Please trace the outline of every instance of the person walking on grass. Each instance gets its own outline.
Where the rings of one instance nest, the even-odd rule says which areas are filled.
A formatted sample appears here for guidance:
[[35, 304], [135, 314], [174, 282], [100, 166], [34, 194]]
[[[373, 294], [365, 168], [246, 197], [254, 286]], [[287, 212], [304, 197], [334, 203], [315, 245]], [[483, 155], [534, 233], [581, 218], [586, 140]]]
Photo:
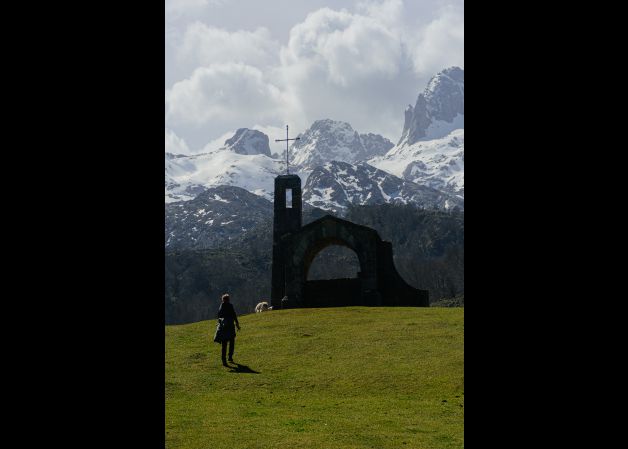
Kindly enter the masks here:
[[229, 362], [233, 362], [233, 356], [234, 352], [236, 331], [236, 326], [239, 332], [240, 328], [241, 330], [236, 313], [233, 306], [230, 302], [230, 297], [228, 293], [221, 296], [222, 302], [218, 311], [218, 325], [214, 341], [222, 344], [222, 353], [221, 351], [222, 363], [224, 366], [228, 366], [226, 357], [227, 349], [227, 343], [229, 343]]

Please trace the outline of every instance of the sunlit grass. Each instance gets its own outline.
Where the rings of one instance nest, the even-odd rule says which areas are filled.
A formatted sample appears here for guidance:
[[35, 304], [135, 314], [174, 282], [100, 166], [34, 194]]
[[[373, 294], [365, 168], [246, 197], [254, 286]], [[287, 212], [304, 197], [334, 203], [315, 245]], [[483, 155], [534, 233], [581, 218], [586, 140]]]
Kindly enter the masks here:
[[464, 376], [463, 371], [463, 308], [382, 308], [348, 307], [342, 308], [281, 310], [243, 316], [239, 319], [243, 329], [236, 338], [235, 365], [230, 369], [223, 367], [220, 358], [220, 346], [212, 341], [216, 321], [166, 327], [166, 444], [169, 449], [182, 448], [458, 448], [463, 447]]

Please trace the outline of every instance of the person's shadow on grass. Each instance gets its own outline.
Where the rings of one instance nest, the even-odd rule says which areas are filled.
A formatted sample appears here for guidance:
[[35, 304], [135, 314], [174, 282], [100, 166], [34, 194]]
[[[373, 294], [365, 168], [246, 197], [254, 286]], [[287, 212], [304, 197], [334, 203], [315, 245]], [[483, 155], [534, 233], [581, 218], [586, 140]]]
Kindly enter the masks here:
[[256, 371], [245, 365], [240, 364], [238, 363], [232, 362], [237, 366], [235, 367], [229, 367], [231, 368], [229, 372], [234, 373], [243, 373], [260, 374], [260, 372]]

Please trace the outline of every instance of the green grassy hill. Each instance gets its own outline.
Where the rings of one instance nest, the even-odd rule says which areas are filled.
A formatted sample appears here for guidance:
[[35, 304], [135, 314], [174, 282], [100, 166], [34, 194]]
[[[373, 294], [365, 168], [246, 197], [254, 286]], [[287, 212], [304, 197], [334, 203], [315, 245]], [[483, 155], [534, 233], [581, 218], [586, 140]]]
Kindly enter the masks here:
[[344, 308], [282, 310], [240, 317], [242, 329], [236, 339], [235, 364], [230, 368], [223, 367], [220, 358], [220, 346], [212, 341], [216, 320], [166, 327], [166, 448], [228, 448], [412, 448], [463, 448], [464, 383], [463, 364], [463, 308], [383, 308], [349, 307]]

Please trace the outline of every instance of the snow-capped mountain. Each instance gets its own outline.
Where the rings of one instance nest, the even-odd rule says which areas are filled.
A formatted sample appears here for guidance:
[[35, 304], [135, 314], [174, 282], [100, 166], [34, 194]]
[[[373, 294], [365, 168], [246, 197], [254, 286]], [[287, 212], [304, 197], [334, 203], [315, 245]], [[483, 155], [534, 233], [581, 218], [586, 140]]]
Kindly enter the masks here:
[[[291, 172], [300, 175], [304, 184], [304, 200], [328, 210], [342, 208], [349, 204], [372, 204], [384, 201], [397, 201], [415, 203], [425, 207], [464, 207], [449, 196], [464, 199], [464, 71], [456, 66], [442, 71], [433, 77], [418, 98], [414, 107], [408, 106], [402, 135], [397, 145], [379, 135], [357, 133], [349, 123], [327, 119], [315, 121], [289, 149]], [[226, 185], [240, 187], [272, 202], [275, 176], [285, 173], [285, 155], [271, 157], [268, 136], [260, 131], [241, 128], [219, 148], [195, 155], [176, 155], [165, 153], [166, 178], [165, 183], [166, 203], [192, 199], [209, 188]], [[386, 178], [385, 185], [393, 185], [397, 187], [382, 189], [382, 183]], [[417, 187], [428, 189], [419, 196]]]
[[233, 137], [225, 141], [225, 148], [231, 150], [236, 153], [246, 155], [251, 155], [262, 154], [271, 157], [271, 154], [269, 146], [269, 139], [267, 135], [259, 131], [245, 128], [238, 129]]
[[406, 112], [404, 127], [400, 141], [384, 155], [370, 159], [368, 163], [390, 173], [409, 181], [434, 188], [464, 198], [464, 71], [456, 66], [439, 73], [431, 79], [426, 88], [419, 96], [415, 107], [409, 106]]
[[396, 146], [384, 156], [371, 159], [368, 163], [380, 169], [409, 181], [434, 188], [442, 191], [464, 197], [464, 128], [453, 131], [443, 138], [424, 141], [419, 141], [412, 145], [406, 145]]
[[349, 123], [325, 119], [315, 121], [308, 130], [298, 136], [300, 140], [296, 141], [289, 149], [290, 164], [294, 166], [299, 172], [304, 173], [308, 172], [319, 166], [332, 161], [340, 161], [350, 163], [355, 163], [365, 161], [376, 156], [384, 155], [394, 144], [380, 135], [370, 134], [360, 134], [352, 128]]
[[[236, 186], [220, 186], [206, 189], [194, 199], [165, 204], [165, 250], [211, 249], [228, 244], [260, 239], [260, 244], [272, 244], [273, 203], [267, 199]], [[303, 208], [303, 224], [306, 224], [327, 214], [327, 212], [304, 203]]]
[[378, 134], [369, 133], [367, 134], [360, 134], [361, 140], [365, 148], [365, 154], [369, 157], [374, 157], [371, 155], [382, 155], [387, 153], [394, 145], [391, 141]]
[[451, 67], [440, 72], [432, 77], [424, 91], [418, 97], [414, 108], [410, 105], [406, 108], [404, 126], [401, 137], [396, 146], [411, 145], [421, 140], [429, 140], [442, 138], [454, 130], [464, 128], [464, 70], [458, 67]]
[[455, 208], [464, 209], [464, 200], [460, 198], [426, 186], [407, 181], [370, 165], [366, 163], [350, 164], [344, 162], [332, 161], [314, 169], [308, 178], [303, 190], [303, 199], [312, 205], [323, 209], [340, 212], [350, 205], [370, 205], [391, 202], [415, 205], [426, 208], [451, 209]]
[[165, 206], [165, 243], [166, 249], [178, 249], [183, 248], [190, 249], [211, 248], [255, 228], [264, 221], [270, 221], [273, 211], [273, 207], [271, 202], [242, 188], [233, 186], [221, 186], [206, 189], [192, 200], [172, 203]]
[[[272, 157], [268, 143], [268, 136], [257, 130], [242, 128], [220, 148], [206, 153], [191, 155], [174, 155], [166, 152], [166, 203], [191, 199], [207, 188], [223, 185], [238, 186], [272, 201], [275, 176], [285, 172], [284, 158], [276, 159]], [[394, 144], [380, 135], [369, 133], [360, 135], [347, 123], [328, 120], [318, 120], [301, 137], [299, 141], [290, 149], [292, 173], [297, 172], [305, 182], [313, 167], [332, 160], [359, 162], [378, 155], [384, 155]]]
[[268, 146], [268, 137], [259, 131], [244, 129], [239, 129], [234, 136], [226, 141], [224, 147], [205, 153], [190, 155], [173, 155], [166, 152], [165, 161], [165, 187], [166, 203], [191, 199], [208, 188], [224, 185], [238, 186], [272, 201], [274, 185], [274, 178], [285, 170], [285, 163], [281, 160], [270, 158], [270, 150]]

